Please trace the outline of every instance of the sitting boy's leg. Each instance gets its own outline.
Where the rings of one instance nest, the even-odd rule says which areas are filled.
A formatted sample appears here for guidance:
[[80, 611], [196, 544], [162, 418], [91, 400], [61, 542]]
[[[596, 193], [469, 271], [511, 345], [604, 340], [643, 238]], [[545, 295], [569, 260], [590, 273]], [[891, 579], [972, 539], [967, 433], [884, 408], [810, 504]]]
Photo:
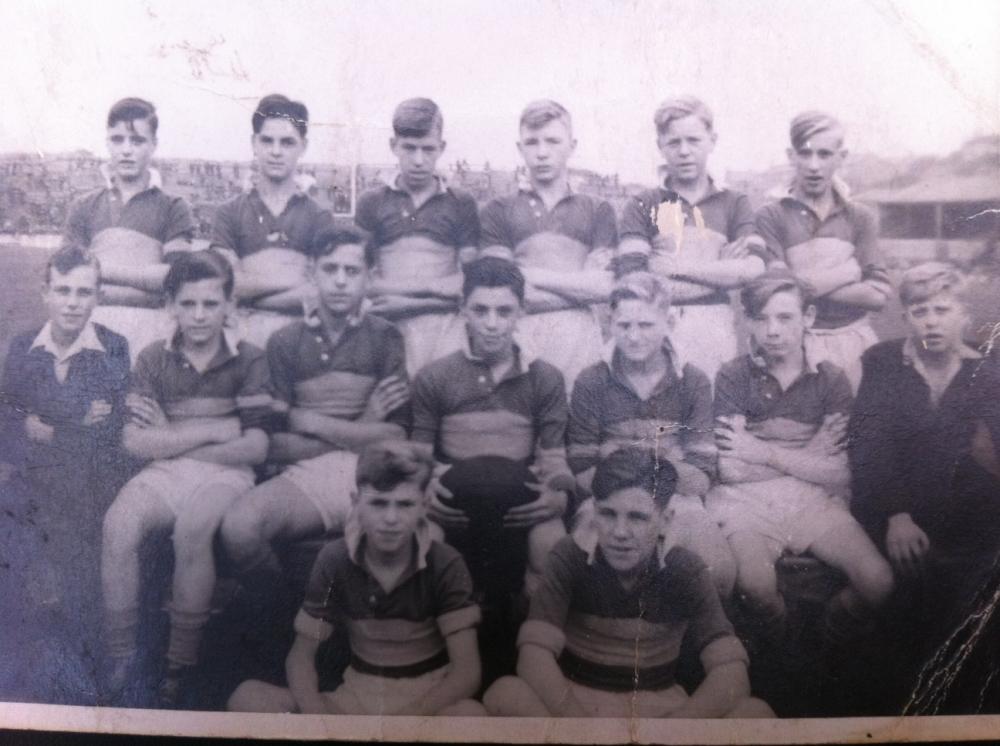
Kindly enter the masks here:
[[776, 548], [768, 538], [748, 530], [737, 530], [728, 537], [736, 561], [737, 571], [736, 585], [740, 594], [744, 597], [752, 611], [759, 617], [769, 631], [779, 636], [783, 626], [785, 611], [785, 604], [778, 590], [775, 563], [777, 557]]
[[729, 598], [736, 582], [737, 568], [733, 551], [719, 527], [718, 523], [706, 509], [699, 496], [676, 495], [671, 502], [673, 513], [665, 539], [669, 546], [680, 546], [695, 553], [708, 567], [721, 599]]
[[557, 542], [567, 534], [562, 519], [554, 518], [536, 525], [530, 529], [528, 537], [528, 566], [525, 574], [524, 585], [526, 596], [531, 597], [535, 589], [541, 581], [547, 558]]
[[480, 717], [489, 715], [484, 706], [478, 701], [471, 699], [464, 699], [454, 704], [441, 709], [435, 714], [439, 716], [466, 717]]
[[[125, 486], [105, 515], [103, 526], [101, 566], [101, 579], [105, 620], [105, 633], [110, 657], [125, 664], [137, 653], [137, 636], [139, 613], [139, 548], [144, 538], [155, 530], [170, 526], [175, 520], [174, 514], [166, 502], [155, 493], [145, 488], [141, 482], [133, 481]], [[111, 676], [124, 675], [123, 669]]]
[[241, 683], [227, 701], [226, 710], [233, 712], [258, 712], [277, 713], [296, 712], [297, 708], [294, 698], [288, 688], [280, 687], [257, 680], [249, 680]]
[[296, 485], [289, 480], [278, 476], [256, 487], [236, 501], [225, 513], [220, 531], [227, 554], [231, 557], [240, 573], [263, 572], [273, 574], [280, 572], [279, 562], [272, 543], [277, 540], [293, 541], [302, 538], [321, 535], [325, 529], [324, 517], [311, 499]]
[[773, 710], [765, 701], [754, 697], [748, 697], [739, 701], [725, 716], [725, 718], [742, 719], [754, 719], [773, 718], [778, 717]]
[[517, 676], [506, 676], [497, 680], [485, 693], [483, 697], [483, 704], [489, 715], [495, 716], [548, 717], [550, 713], [541, 700], [527, 682]]

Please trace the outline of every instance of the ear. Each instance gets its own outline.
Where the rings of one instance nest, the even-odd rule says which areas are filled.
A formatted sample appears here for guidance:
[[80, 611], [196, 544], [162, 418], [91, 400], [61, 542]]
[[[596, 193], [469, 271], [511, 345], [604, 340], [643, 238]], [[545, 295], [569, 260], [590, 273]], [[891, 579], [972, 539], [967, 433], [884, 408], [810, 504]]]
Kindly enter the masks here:
[[811, 329], [815, 321], [817, 312], [815, 305], [809, 304], [803, 312], [803, 320], [806, 329]]
[[674, 507], [670, 503], [663, 509], [659, 513], [660, 534], [662, 535], [673, 520], [675, 513]]
[[302, 151], [305, 152], [308, 148], [309, 144], [309, 140], [308, 137], [303, 137], [302, 140]]
[[355, 489], [350, 492], [350, 500], [352, 507], [356, 507], [360, 501], [360, 495], [359, 490]]
[[790, 164], [794, 166], [796, 162], [796, 158], [797, 152], [793, 147], [787, 147], [786, 150], [786, 156]]
[[395, 151], [395, 150], [397, 143], [397, 139], [395, 136], [391, 136], [389, 140], [389, 147], [391, 151]]
[[577, 142], [576, 138], [571, 137], [570, 144], [570, 152], [571, 154], [575, 152], [577, 146]]
[[524, 157], [524, 148], [522, 143], [520, 139], [518, 139], [515, 143], [518, 151], [521, 156]]
[[442, 139], [440, 145], [440, 153], [443, 154], [446, 149], [447, 145], [446, 141]]

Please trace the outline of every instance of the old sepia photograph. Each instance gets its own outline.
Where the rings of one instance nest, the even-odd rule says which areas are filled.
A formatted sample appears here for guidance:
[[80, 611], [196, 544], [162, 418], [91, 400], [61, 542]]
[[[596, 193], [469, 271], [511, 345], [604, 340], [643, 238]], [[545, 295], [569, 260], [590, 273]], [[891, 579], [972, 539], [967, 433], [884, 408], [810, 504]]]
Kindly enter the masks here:
[[0, 0], [5, 24], [0, 132], [0, 740], [4, 730], [359, 741], [686, 743], [984, 740], [1000, 734], [1000, 177], [1000, 2], [920, 0], [472, 0], [113, 0], [72, 4], [49, 0]]

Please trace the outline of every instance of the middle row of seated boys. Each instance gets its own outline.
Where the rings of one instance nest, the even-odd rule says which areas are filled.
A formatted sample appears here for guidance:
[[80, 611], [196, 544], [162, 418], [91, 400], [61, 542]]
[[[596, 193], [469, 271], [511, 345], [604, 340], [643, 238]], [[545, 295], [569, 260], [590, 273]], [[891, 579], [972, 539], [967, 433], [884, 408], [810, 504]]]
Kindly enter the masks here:
[[[691, 364], [681, 365], [669, 342], [669, 297], [660, 280], [643, 272], [626, 275], [611, 294], [613, 352], [578, 378], [568, 410], [562, 375], [544, 360], [522, 358], [514, 336], [524, 305], [524, 278], [512, 262], [487, 255], [465, 266], [462, 310], [468, 332], [466, 348], [427, 365], [408, 390], [401, 335], [389, 323], [364, 313], [363, 302], [372, 255], [354, 231], [329, 231], [315, 243], [313, 275], [319, 298], [312, 313], [274, 334], [265, 354], [225, 333], [234, 283], [229, 263], [212, 251], [190, 253], [173, 264], [164, 283], [178, 334], [141, 351], [133, 373], [124, 443], [129, 452], [153, 461], [123, 489], [105, 517], [102, 574], [113, 682], [125, 683], [137, 650], [140, 543], [155, 528], [171, 526], [176, 557], [163, 702], [173, 703], [187, 670], [197, 661], [202, 631], [209, 617], [215, 576], [212, 540], [218, 528], [229, 554], [243, 571], [277, 568], [272, 542], [346, 532], [359, 452], [371, 443], [403, 437], [411, 420], [413, 441], [435, 464], [428, 488], [430, 514], [467, 558], [487, 615], [500, 613], [512, 647], [517, 625], [503, 598], [518, 593], [526, 564], [536, 585], [573, 509], [568, 497], [596, 494], [594, 468], [625, 445], [644, 444], [672, 463], [678, 496], [667, 544], [685, 546], [704, 559], [717, 589], [728, 596], [734, 581], [772, 627], [780, 627], [783, 614], [772, 563], [784, 550], [811, 551], [845, 572], [851, 582], [831, 606], [830, 623], [849, 627], [866, 618], [891, 589], [892, 571], [832, 491], [847, 482], [842, 435], [851, 392], [843, 374], [831, 365], [809, 366], [801, 344], [813, 311], [792, 275], [774, 269], [749, 285], [743, 297], [759, 355], [740, 358], [722, 368], [714, 413], [728, 423], [717, 437], [723, 454], [716, 474], [711, 391], [707, 377]], [[268, 459], [291, 465], [279, 475], [253, 488], [253, 466]], [[585, 502], [575, 525], [583, 532], [601, 509]], [[762, 505], [754, 489], [793, 500]]]

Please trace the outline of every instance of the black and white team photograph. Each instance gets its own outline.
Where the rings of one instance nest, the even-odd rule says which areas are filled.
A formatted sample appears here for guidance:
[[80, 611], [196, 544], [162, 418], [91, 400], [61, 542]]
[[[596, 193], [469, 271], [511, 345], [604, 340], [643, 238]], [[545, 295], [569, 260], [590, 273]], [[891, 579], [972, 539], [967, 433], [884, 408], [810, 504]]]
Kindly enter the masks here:
[[1000, 717], [1000, 220], [1000, 4], [982, 0], [946, 7], [930, 0], [530, 2], [326, 1], [56, 3], [9, 0], [0, 172], [0, 727], [109, 731], [99, 712], [115, 707], [141, 732], [144, 712], [228, 712], [229, 735], [303, 736], [309, 714], [330, 716], [321, 732], [348, 737], [347, 724], [442, 716], [388, 739], [504, 741], [505, 725], [593, 720], [598, 730], [521, 731], [538, 740], [631, 740], [632, 729], [599, 730], [610, 723], [642, 723], [650, 740], [681, 738], [664, 720], [746, 719], [743, 740], [768, 739], [768, 722], [849, 717], [896, 723], [899, 716], [963, 715], [972, 735]]

